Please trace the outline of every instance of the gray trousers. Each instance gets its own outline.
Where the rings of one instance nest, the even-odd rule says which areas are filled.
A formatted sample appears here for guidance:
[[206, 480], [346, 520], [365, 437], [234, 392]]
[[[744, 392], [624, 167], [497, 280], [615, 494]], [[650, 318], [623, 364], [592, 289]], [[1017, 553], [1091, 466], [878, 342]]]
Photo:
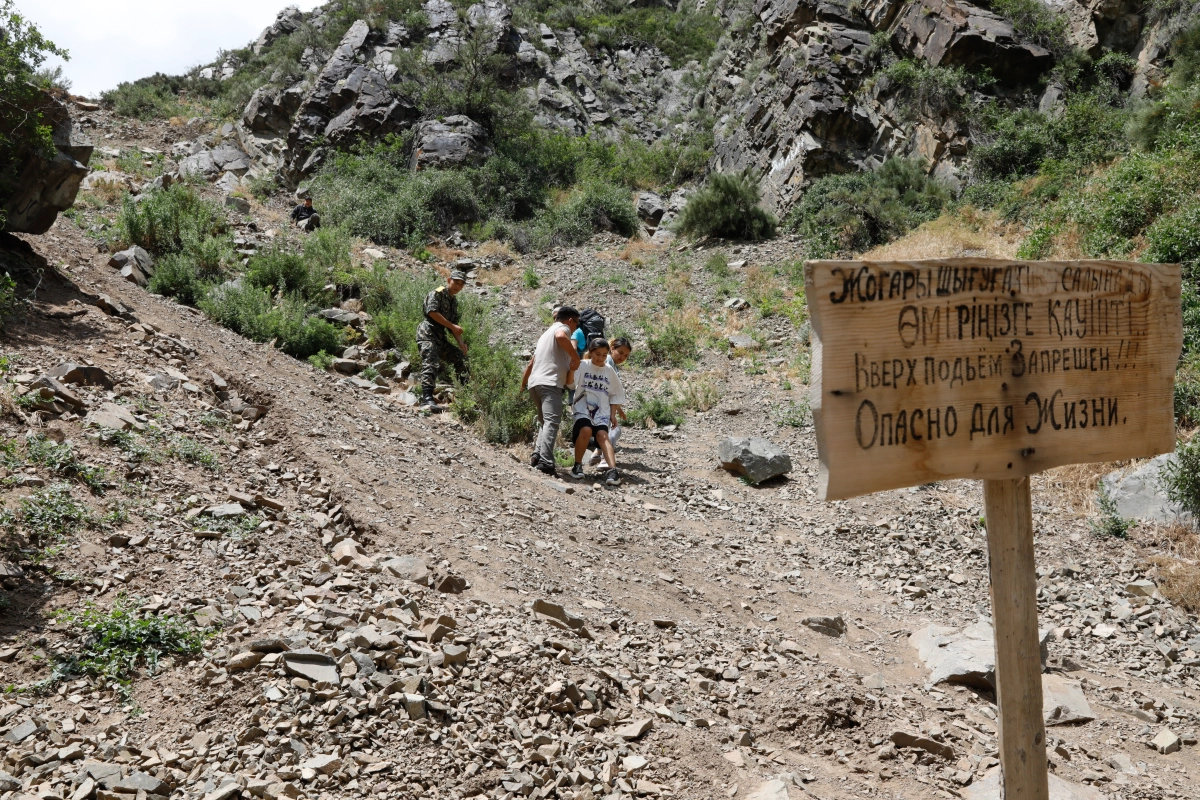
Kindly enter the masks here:
[[542, 463], [555, 464], [554, 449], [563, 415], [563, 389], [547, 386], [534, 386], [528, 388], [537, 408], [541, 424], [535, 449]]

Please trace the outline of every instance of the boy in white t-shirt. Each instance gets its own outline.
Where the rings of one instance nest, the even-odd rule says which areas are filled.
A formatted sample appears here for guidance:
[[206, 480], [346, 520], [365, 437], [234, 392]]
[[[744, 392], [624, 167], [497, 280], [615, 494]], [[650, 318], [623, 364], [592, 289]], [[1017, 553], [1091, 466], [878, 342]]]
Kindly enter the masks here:
[[615, 456], [609, 434], [610, 428], [615, 426], [618, 417], [624, 418], [623, 406], [625, 402], [624, 390], [616, 369], [608, 363], [609, 345], [605, 339], [597, 338], [592, 341], [588, 360], [581, 362], [574, 372], [575, 396], [572, 411], [574, 419], [572, 437], [575, 443], [574, 464], [569, 476], [578, 479], [584, 478], [582, 459], [593, 436], [605, 456], [609, 467], [604, 480], [608, 486], [620, 485], [621, 477], [615, 466]]

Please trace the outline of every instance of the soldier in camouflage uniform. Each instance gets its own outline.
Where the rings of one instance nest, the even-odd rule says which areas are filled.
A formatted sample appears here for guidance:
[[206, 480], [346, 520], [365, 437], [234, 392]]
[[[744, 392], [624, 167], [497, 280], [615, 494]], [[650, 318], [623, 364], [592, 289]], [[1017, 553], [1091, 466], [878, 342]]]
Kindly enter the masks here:
[[[447, 285], [436, 289], [426, 296], [423, 308], [425, 319], [417, 328], [416, 338], [422, 361], [421, 375], [422, 391], [421, 406], [433, 408], [437, 406], [434, 396], [435, 385], [443, 362], [449, 363], [461, 378], [465, 378], [467, 368], [465, 357], [468, 349], [463, 339], [463, 329], [458, 325], [459, 315], [456, 296], [464, 287], [467, 279], [465, 272], [454, 270]], [[457, 347], [451, 344], [446, 335], [447, 330], [457, 340]]]

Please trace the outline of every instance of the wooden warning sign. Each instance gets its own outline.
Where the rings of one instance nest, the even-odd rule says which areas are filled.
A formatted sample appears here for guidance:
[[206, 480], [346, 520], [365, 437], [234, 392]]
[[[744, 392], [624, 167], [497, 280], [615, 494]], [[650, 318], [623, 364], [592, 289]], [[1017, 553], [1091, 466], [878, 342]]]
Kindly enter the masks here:
[[950, 259], [907, 262], [810, 261], [806, 265], [806, 289], [813, 329], [813, 406], [821, 468], [821, 498], [835, 499], [951, 478], [1014, 479], [1066, 463], [1099, 462], [1153, 455], [1174, 450], [1173, 378], [1182, 343], [1180, 266], [1107, 261], [1031, 262], [983, 259]]

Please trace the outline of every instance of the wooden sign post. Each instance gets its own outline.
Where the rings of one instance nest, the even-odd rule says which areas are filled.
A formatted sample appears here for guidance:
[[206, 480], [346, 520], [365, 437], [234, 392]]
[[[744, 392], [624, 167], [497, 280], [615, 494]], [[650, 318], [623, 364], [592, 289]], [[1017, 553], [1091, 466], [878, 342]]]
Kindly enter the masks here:
[[1107, 261], [1029, 262], [982, 259], [949, 259], [907, 262], [809, 261], [804, 274], [813, 332], [812, 402], [820, 461], [820, 498], [831, 500], [948, 479], [983, 479], [995, 640], [1002, 797], [1046, 800], [1048, 793], [1029, 475], [1062, 464], [1146, 457], [1174, 450], [1173, 385], [1182, 339], [1180, 266]]

